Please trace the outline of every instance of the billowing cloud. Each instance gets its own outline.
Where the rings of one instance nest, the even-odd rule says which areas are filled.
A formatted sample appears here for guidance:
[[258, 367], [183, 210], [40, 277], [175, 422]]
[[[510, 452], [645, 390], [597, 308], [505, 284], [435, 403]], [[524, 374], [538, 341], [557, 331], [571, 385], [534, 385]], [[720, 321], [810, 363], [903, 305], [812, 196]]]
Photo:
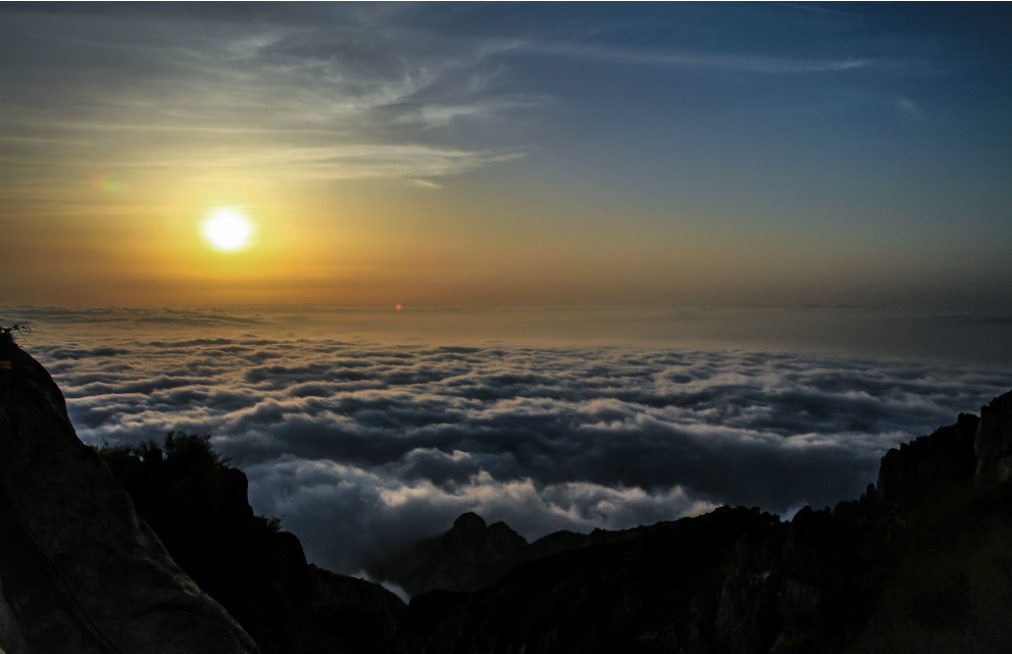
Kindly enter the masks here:
[[[109, 312], [104, 326], [83, 324], [82, 337], [32, 340], [26, 347], [51, 370], [67, 397], [71, 418], [83, 440], [138, 443], [173, 429], [213, 434], [215, 445], [250, 476], [250, 499], [256, 512], [284, 516], [284, 526], [301, 536], [311, 560], [343, 572], [357, 572], [370, 557], [404, 541], [444, 531], [461, 512], [475, 510], [490, 521], [505, 520], [529, 539], [560, 529], [622, 528], [697, 513], [719, 504], [756, 505], [783, 515], [806, 503], [819, 507], [857, 496], [875, 476], [879, 459], [889, 447], [952, 422], [959, 411], [971, 411], [1007, 389], [1007, 379], [993, 368], [911, 360], [875, 360], [732, 348], [557, 346], [504, 343], [444, 346], [398, 341], [365, 341], [278, 333], [275, 316], [261, 315], [246, 322], [225, 312], [192, 313], [195, 327], [186, 332], [152, 314]], [[130, 328], [110, 333], [130, 317]], [[52, 322], [59, 312], [41, 310]], [[145, 334], [137, 324], [157, 325]]]

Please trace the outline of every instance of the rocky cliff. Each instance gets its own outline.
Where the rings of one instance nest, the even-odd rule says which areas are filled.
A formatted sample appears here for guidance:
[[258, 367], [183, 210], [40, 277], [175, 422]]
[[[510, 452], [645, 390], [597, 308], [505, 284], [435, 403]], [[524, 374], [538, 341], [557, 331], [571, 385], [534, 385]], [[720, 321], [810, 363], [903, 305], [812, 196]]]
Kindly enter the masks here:
[[278, 529], [277, 523], [254, 515], [248, 502], [246, 474], [225, 464], [198, 435], [169, 435], [163, 447], [150, 442], [139, 448], [90, 448], [79, 442], [69, 421], [62, 395], [44, 368], [14, 344], [0, 336], [0, 654], [123, 654], [140, 653], [381, 654], [394, 651], [393, 633], [406, 607], [400, 599], [378, 585], [328, 572], [307, 564], [299, 538]]
[[[577, 653], [634, 652], [718, 652], [735, 654], [825, 652], [902, 652], [945, 651], [1004, 652], [1012, 650], [1012, 626], [1007, 619], [1012, 590], [1012, 487], [1009, 483], [1012, 392], [983, 406], [980, 418], [962, 414], [954, 424], [888, 452], [882, 460], [878, 482], [860, 498], [819, 512], [805, 507], [789, 523], [757, 510], [723, 508], [705, 516], [618, 532], [552, 535], [512, 553], [521, 563], [486, 577], [483, 589], [467, 593], [438, 590], [413, 598], [403, 628], [412, 651], [508, 654], [533, 651]], [[452, 548], [443, 546], [439, 567], [450, 568]], [[472, 573], [480, 570], [467, 555], [461, 560]], [[459, 523], [446, 536], [461, 531]]]
[[440, 536], [422, 541], [391, 557], [375, 562], [369, 571], [374, 577], [394, 581], [413, 596], [436, 589], [455, 591], [472, 591], [480, 588], [503, 573], [527, 559], [528, 542], [502, 521], [489, 526], [478, 514], [469, 512], [459, 516], [449, 531]]
[[201, 590], [176, 564], [148, 526], [137, 519], [132, 500], [93, 451], [79, 441], [68, 418], [62, 394], [44, 368], [16, 346], [8, 334], [0, 335], [0, 582], [3, 592], [0, 619], [0, 646], [7, 654], [38, 653], [54, 654], [211, 653], [258, 651], [252, 639], [217, 602]]
[[1000, 397], [983, 407], [974, 439], [974, 451], [977, 461], [976, 471], [979, 483], [986, 485], [991, 484], [1003, 484], [1012, 480], [1012, 392]]
[[881, 461], [875, 490], [880, 500], [896, 504], [906, 504], [917, 501], [924, 493], [941, 484], [964, 483], [973, 477], [978, 465], [978, 459], [975, 453], [975, 441], [981, 421], [975, 416], [960, 413], [955, 424], [940, 428], [930, 435], [921, 437], [888, 451]]
[[393, 625], [405, 605], [400, 599], [378, 585], [330, 573], [308, 564], [298, 537], [280, 529], [279, 521], [254, 515], [247, 498], [248, 479], [242, 471], [228, 466], [210, 447], [208, 436], [169, 433], [163, 446], [151, 441], [137, 448], [100, 447], [100, 456], [133, 497], [140, 517], [152, 527], [181, 567], [202, 589], [218, 600], [255, 640], [263, 654], [317, 654], [337, 652], [389, 652]]

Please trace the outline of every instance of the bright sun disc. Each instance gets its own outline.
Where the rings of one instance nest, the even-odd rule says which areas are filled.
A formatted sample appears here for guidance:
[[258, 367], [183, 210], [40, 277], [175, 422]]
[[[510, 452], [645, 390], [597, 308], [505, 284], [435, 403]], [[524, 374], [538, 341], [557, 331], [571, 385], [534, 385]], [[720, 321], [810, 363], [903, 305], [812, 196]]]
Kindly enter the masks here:
[[232, 251], [242, 248], [247, 244], [252, 233], [252, 226], [248, 219], [239, 211], [234, 209], [218, 209], [211, 213], [210, 217], [204, 222], [204, 234], [213, 246], [221, 250]]

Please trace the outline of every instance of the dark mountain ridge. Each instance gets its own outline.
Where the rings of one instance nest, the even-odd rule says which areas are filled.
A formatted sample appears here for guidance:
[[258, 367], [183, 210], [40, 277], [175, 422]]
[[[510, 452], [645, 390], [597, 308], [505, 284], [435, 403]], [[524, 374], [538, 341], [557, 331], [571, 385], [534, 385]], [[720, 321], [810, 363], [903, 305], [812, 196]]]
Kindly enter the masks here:
[[[982, 407], [980, 418], [962, 413], [955, 423], [889, 451], [883, 458], [878, 479], [861, 498], [818, 511], [805, 506], [789, 523], [756, 509], [722, 507], [707, 515], [621, 531], [549, 536], [515, 553], [519, 565], [492, 578], [478, 592], [449, 594], [438, 589], [413, 599], [408, 612], [440, 625], [420, 630], [416, 652], [493, 652], [818, 652], [943, 651], [1006, 652], [1012, 645], [1012, 624], [1008, 620], [1012, 589], [1012, 391]], [[428, 551], [426, 560], [436, 569], [467, 560], [444, 540], [442, 553]]]
[[435, 653], [732, 652], [1009, 651], [1012, 641], [1008, 607], [1012, 601], [1012, 392], [997, 398], [980, 411], [884, 455], [878, 479], [861, 498], [819, 512], [805, 507], [788, 523], [758, 509], [724, 507], [702, 516], [620, 531], [560, 532], [529, 543], [503, 523], [488, 525], [476, 514], [463, 514], [445, 535], [421, 543], [381, 571], [416, 594], [408, 606], [378, 585], [308, 566], [299, 540], [249, 509], [245, 475], [217, 458], [180, 466], [179, 444], [101, 458], [75, 437], [60, 391], [43, 368], [9, 339], [0, 339], [0, 652], [7, 654], [91, 652]]

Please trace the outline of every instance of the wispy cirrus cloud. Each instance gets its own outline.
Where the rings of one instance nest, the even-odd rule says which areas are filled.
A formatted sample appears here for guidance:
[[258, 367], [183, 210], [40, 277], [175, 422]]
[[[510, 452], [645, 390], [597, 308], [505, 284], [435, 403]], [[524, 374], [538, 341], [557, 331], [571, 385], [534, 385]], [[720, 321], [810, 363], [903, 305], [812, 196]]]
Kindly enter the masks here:
[[[434, 41], [412, 37], [411, 31], [375, 22], [370, 12], [349, 11], [319, 16], [316, 22], [267, 17], [264, 22], [249, 22], [238, 14], [205, 21], [206, 16], [183, 13], [90, 12], [71, 9], [66, 12], [5, 13], [0, 28], [12, 50], [26, 49], [19, 68], [6, 68], [2, 76], [8, 89], [35, 88], [34, 93], [0, 109], [0, 121], [24, 138], [43, 133], [52, 147], [59, 149], [66, 165], [143, 166], [254, 169], [273, 164], [290, 176], [341, 179], [370, 177], [427, 178], [451, 175], [523, 156], [518, 148], [464, 147], [449, 134], [432, 134], [431, 129], [507, 117], [511, 112], [542, 103], [542, 99], [513, 93], [500, 95], [493, 81], [501, 68], [487, 61], [499, 50], [488, 43], [457, 38]], [[43, 39], [52, 43], [45, 57], [27, 55]], [[55, 78], [59, 84], [39, 84], [34, 80]]]
[[841, 72], [867, 68], [876, 68], [896, 63], [866, 57], [851, 57], [831, 58], [827, 57], [795, 58], [772, 56], [757, 54], [742, 54], [696, 51], [662, 51], [567, 43], [527, 43], [517, 49], [546, 55], [596, 60], [629, 65], [670, 66], [688, 69], [715, 70], [775, 75], [782, 74], [827, 73]]
[[[347, 144], [325, 147], [278, 148], [266, 151], [258, 147], [243, 151], [232, 148], [216, 157], [213, 153], [204, 154], [200, 165], [206, 169], [250, 169], [269, 168], [277, 170], [279, 176], [286, 176], [337, 179], [439, 177], [465, 172], [484, 166], [508, 161], [525, 156], [520, 152], [505, 152], [456, 150], [420, 145]], [[159, 161], [154, 165], [174, 167], [184, 165], [185, 161]]]

